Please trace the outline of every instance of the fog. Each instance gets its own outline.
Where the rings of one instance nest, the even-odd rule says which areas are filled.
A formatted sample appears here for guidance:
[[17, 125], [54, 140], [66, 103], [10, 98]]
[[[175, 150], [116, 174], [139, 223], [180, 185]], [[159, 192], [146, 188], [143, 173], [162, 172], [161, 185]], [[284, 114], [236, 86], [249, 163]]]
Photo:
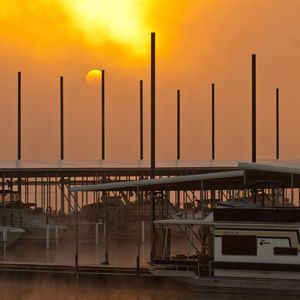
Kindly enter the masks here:
[[[182, 159], [210, 159], [210, 86], [213, 81], [216, 85], [216, 159], [249, 159], [251, 152], [251, 53], [257, 53], [257, 151], [258, 159], [275, 158], [275, 88], [280, 88], [280, 108], [281, 158], [297, 158], [300, 147], [298, 136], [299, 121], [298, 114], [299, 91], [298, 87], [300, 63], [299, 52], [299, 1], [295, 0], [223, 0], [203, 1], [164, 1], [164, 9], [160, 9], [160, 1], [144, 1], [150, 24], [144, 34], [147, 47], [150, 47], [150, 31], [157, 31], [157, 159], [176, 159], [176, 90], [181, 88], [182, 94]], [[92, 68], [104, 68], [106, 72], [106, 158], [115, 160], [122, 159], [138, 159], [139, 149], [139, 79], [145, 79], [144, 111], [145, 159], [149, 158], [149, 119], [150, 113], [149, 54], [141, 59], [132, 55], [130, 48], [111, 43], [103, 43], [96, 47], [82, 39], [82, 34], [70, 26], [68, 17], [58, 9], [57, 1], [34, 0], [35, 4], [47, 3], [47, 16], [37, 4], [35, 9], [22, 11], [17, 14], [13, 10], [0, 16], [1, 34], [5, 37], [1, 40], [0, 103], [5, 108], [0, 111], [1, 124], [0, 131], [5, 142], [0, 150], [1, 159], [16, 159], [17, 71], [22, 70], [22, 124], [23, 128], [22, 143], [23, 159], [59, 159], [59, 75], [65, 75], [65, 159], [98, 159], [100, 155], [100, 109], [99, 90], [88, 87], [84, 81], [85, 73]], [[48, 21], [41, 23], [41, 15]], [[25, 5], [33, 1], [20, 1]], [[18, 7], [7, 2], [6, 6]], [[13, 27], [11, 20], [17, 20]], [[99, 32], [100, 37], [106, 34]]]
[[42, 275], [36, 275], [22, 276], [18, 275], [5, 277], [1, 276], [1, 300], [12, 299], [33, 300], [40, 299], [49, 300], [57, 299], [74, 300], [113, 299], [123, 300], [132, 299], [136, 300], [141, 299], [179, 299], [189, 291], [185, 285], [165, 279], [127, 277], [105, 276], [90, 278], [79, 278], [78, 282], [74, 277], [57, 275], [52, 276]]
[[184, 300], [216, 300], [220, 299], [225, 300], [248, 300], [252, 299], [257, 300], [279, 300], [283, 297], [287, 300], [294, 300], [299, 299], [299, 295], [286, 294], [247, 292], [242, 292], [238, 290], [231, 291], [221, 290], [210, 290], [191, 286], [175, 280], [162, 278], [113, 276], [89, 277], [80, 277], [78, 281], [73, 276], [63, 275], [28, 274], [6, 275], [0, 274], [1, 300], [12, 300], [16, 299], [21, 300], [48, 300], [59, 299], [68, 300], [97, 300], [107, 299], [116, 300], [169, 300], [173, 299]]

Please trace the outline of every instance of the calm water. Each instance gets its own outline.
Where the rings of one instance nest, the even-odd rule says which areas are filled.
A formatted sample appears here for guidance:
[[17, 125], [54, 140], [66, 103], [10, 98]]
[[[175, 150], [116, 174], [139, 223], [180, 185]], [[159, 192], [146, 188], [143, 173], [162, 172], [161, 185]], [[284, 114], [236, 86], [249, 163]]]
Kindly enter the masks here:
[[[237, 291], [223, 292], [225, 291], [206, 290], [179, 282], [171, 279], [146, 277], [141, 278], [120, 276], [104, 276], [91, 278], [85, 277], [80, 277], [79, 282], [75, 280], [73, 275], [49, 275], [45, 274], [31, 275], [26, 273], [12, 274], [4, 274], [0, 272], [0, 300], [61, 300], [100, 300], [104, 299], [119, 300], [127, 299], [140, 300], [167, 300], [172, 299], [187, 300], [191, 299], [214, 300], [222, 299], [227, 300], [261, 300], [265, 299], [276, 300], [282, 299], [287, 300], [299, 300], [300, 296], [292, 295], [242, 293]], [[44, 241], [21, 241], [7, 249], [6, 257], [0, 250], [0, 260], [24, 262], [35, 262], [74, 265], [74, 238], [61, 240], [59, 247], [52, 245], [46, 250]], [[112, 266], [129, 266], [134, 267], [136, 262], [137, 248], [136, 238], [128, 236], [111, 236], [109, 243], [109, 259]], [[82, 265], [86, 264], [99, 265], [104, 257], [104, 241], [101, 237], [99, 247], [95, 247], [93, 239], [81, 239], [79, 243], [79, 261]], [[147, 241], [141, 251], [141, 265], [146, 267], [149, 260], [150, 245]], [[176, 244], [180, 251], [184, 250], [186, 244]]]
[[215, 300], [221, 299], [228, 300], [246, 300], [250, 299], [261, 300], [265, 299], [276, 300], [282, 299], [289, 300], [294, 300], [299, 299], [300, 295], [265, 294], [245, 293], [230, 291], [230, 292], [207, 290], [202, 290], [198, 288], [192, 287], [179, 282], [167, 279], [127, 277], [112, 277], [112, 276], [93, 278], [81, 278], [78, 282], [72, 277], [58, 275], [52, 276], [40, 274], [35, 276], [23, 274], [16, 275], [9, 275], [0, 274], [1, 300], [33, 300], [37, 299], [48, 300], [67, 300], [72, 299], [79, 300], [99, 300], [103, 299], [122, 300], [128, 299], [139, 300], [143, 299], [147, 300], [162, 299], [177, 299], [186, 300], [190, 299]]

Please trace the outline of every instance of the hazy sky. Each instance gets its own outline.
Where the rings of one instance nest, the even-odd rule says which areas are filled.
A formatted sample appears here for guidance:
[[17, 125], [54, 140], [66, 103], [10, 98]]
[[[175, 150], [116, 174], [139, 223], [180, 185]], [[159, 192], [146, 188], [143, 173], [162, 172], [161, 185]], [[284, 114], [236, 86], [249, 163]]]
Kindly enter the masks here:
[[2, 146], [0, 150], [0, 159], [15, 159], [17, 136], [17, 72], [22, 70], [22, 140], [22, 159], [59, 159], [59, 76], [63, 75], [65, 79], [65, 159], [96, 159], [100, 157], [100, 90], [88, 86], [85, 81], [86, 72], [94, 68], [106, 70], [106, 141], [106, 159], [137, 159], [139, 155], [139, 80], [143, 79], [145, 83], [145, 108], [144, 115], [145, 157], [149, 157], [150, 73], [150, 32], [155, 30], [157, 37], [157, 159], [176, 159], [176, 91], [179, 87], [182, 92], [182, 159], [210, 159], [211, 112], [210, 101], [211, 82], [216, 83], [216, 159], [251, 159], [251, 53], [257, 53], [257, 59], [258, 159], [275, 158], [275, 88], [280, 88], [280, 114], [281, 158], [299, 158], [300, 142], [298, 136], [300, 125], [299, 110], [300, 93], [299, 89], [300, 69], [300, 0], [193, 0], [189, 1], [171, 0], [106, 0], [0, 0], [1, 67], [0, 72], [0, 111]]

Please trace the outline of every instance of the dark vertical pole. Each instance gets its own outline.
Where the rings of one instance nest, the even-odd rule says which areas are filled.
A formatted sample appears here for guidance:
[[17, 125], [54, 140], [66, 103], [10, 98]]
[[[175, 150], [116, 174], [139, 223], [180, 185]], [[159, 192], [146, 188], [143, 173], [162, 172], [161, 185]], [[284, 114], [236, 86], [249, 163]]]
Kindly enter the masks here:
[[61, 187], [60, 191], [61, 195], [61, 214], [64, 215], [65, 211], [65, 196], [64, 198], [65, 194], [64, 181], [64, 177], [61, 177]]
[[107, 203], [108, 199], [107, 194], [104, 190], [102, 196], [102, 197], [104, 200], [104, 208], [105, 226], [105, 247], [104, 262], [102, 262], [102, 265], [108, 265], [110, 264], [108, 258], [108, 226], [109, 222], [108, 205]]
[[[151, 178], [155, 178], [155, 122], [155, 34], [153, 31], [151, 34]], [[151, 194], [151, 218], [152, 222], [151, 243], [151, 259], [153, 258], [154, 254], [155, 247], [154, 242], [155, 230], [155, 226], [154, 222], [155, 218], [155, 200], [153, 192]]]
[[102, 78], [101, 91], [101, 103], [102, 121], [102, 160], [106, 159], [105, 158], [105, 71], [103, 70], [100, 72], [102, 73], [101, 80]]
[[212, 83], [212, 115], [212, 160], [216, 159], [215, 158], [215, 85], [216, 84]]
[[137, 252], [137, 256], [136, 260], [137, 264], [137, 275], [140, 275], [140, 252], [141, 236], [140, 238], [141, 232], [140, 215], [140, 196], [139, 187], [137, 187], [136, 195], [137, 207], [137, 232], [138, 236], [137, 241], [138, 239], [137, 244], [138, 247]]
[[256, 162], [256, 54], [252, 54], [252, 162]]
[[279, 90], [280, 89], [276, 88], [276, 159], [279, 159]]
[[[63, 82], [63, 76], [60, 76], [60, 159], [64, 161], [64, 92], [63, 87], [64, 89]], [[60, 191], [61, 195], [61, 214], [64, 214], [64, 190], [65, 192], [64, 185], [64, 177], [61, 177], [61, 187]], [[75, 257], [76, 275], [77, 277], [77, 268], [76, 263], [78, 266], [78, 260], [77, 253]], [[76, 248], [77, 246], [77, 241], [76, 243]], [[57, 187], [58, 183], [56, 183]], [[76, 194], [77, 196], [77, 191]]]
[[19, 70], [18, 75], [18, 160], [21, 160], [21, 73]]
[[[18, 75], [18, 146], [17, 144], [18, 150], [17, 149], [18, 154], [18, 160], [21, 160], [21, 73], [19, 70]], [[18, 180], [18, 193], [21, 200], [22, 187], [21, 184], [21, 178], [19, 175]]]
[[155, 162], [155, 34], [153, 31], [151, 34], [151, 166], [152, 176], [154, 176]]
[[177, 160], [180, 160], [180, 91], [178, 88], [177, 93]]
[[63, 86], [63, 76], [61, 76], [60, 79], [60, 137], [61, 155], [60, 155], [61, 160], [64, 160], [64, 103]]
[[140, 80], [140, 160], [143, 160], [143, 80]]
[[[180, 90], [177, 90], [177, 158], [179, 161], [180, 157]], [[180, 190], [176, 191], [175, 195], [177, 208], [180, 208]]]
[[79, 238], [78, 229], [79, 229], [78, 226], [78, 193], [76, 190], [75, 195], [75, 204], [74, 202], [75, 210], [75, 219], [76, 223], [75, 226], [76, 231], [75, 236], [75, 274], [77, 280], [79, 276], [78, 260], [79, 244], [78, 246], [79, 242], [78, 236]]

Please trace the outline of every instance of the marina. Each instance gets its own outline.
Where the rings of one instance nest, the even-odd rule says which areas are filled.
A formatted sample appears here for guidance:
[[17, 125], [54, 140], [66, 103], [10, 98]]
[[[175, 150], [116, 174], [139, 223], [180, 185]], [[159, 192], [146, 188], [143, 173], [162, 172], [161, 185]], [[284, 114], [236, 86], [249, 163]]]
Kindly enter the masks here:
[[204, 300], [227, 299], [298, 299], [300, 292], [300, 168], [297, 109], [299, 68], [298, 41], [294, 30], [299, 22], [295, 14], [300, 6], [292, 1], [218, 1], [201, 1], [190, 3], [179, 1], [129, 1], [57, 0], [53, 1], [35, 0], [11, 4], [3, 2], [0, 15], [2, 67], [0, 85], [1, 104], [0, 197], [0, 277], [1, 299], [88, 299], [150, 299]]
[[[215, 159], [214, 105], [215, 87], [212, 86], [212, 107], [211, 160], [181, 160], [180, 127], [180, 90], [177, 94], [177, 160], [157, 161], [155, 143], [155, 33], [151, 33], [151, 79], [150, 160], [144, 160], [143, 149], [142, 84], [140, 98], [140, 159], [128, 161], [124, 160], [113, 161], [105, 159], [105, 114], [102, 108], [101, 160], [66, 160], [64, 150], [63, 77], [60, 82], [60, 160], [22, 160], [21, 93], [21, 72], [18, 73], [18, 127], [17, 160], [0, 160], [0, 234], [1, 250], [0, 272], [4, 274], [58, 274], [73, 275], [76, 280], [86, 276], [130, 276], [176, 280], [195, 287], [278, 292], [300, 292], [299, 234], [300, 174], [300, 161], [279, 160], [279, 139], [276, 140], [276, 160], [256, 161], [256, 54], [252, 55], [252, 156], [251, 161], [228, 161]], [[104, 108], [104, 71], [102, 72], [101, 99]], [[279, 129], [277, 125], [276, 132], [278, 138]]]
[[[171, 277], [199, 286], [229, 288], [235, 286], [248, 289], [263, 286], [268, 290], [278, 290], [278, 279], [287, 284], [280, 284], [283, 290], [298, 290], [298, 276], [299, 230], [298, 217], [300, 178], [300, 164], [296, 161], [224, 162], [192, 162], [181, 161], [180, 166], [175, 162], [161, 162], [156, 169], [157, 176], [151, 179], [151, 168], [146, 167], [147, 162], [129, 162], [125, 167], [112, 162], [105, 162], [106, 166], [99, 167], [100, 162], [4, 162], [2, 169], [2, 194], [1, 217], [3, 223], [1, 272], [36, 272], [72, 274], [76, 277], [102, 274]], [[12, 229], [23, 231], [18, 238], [10, 236]], [[233, 246], [227, 251], [224, 245]], [[257, 277], [261, 279], [257, 286]]]

